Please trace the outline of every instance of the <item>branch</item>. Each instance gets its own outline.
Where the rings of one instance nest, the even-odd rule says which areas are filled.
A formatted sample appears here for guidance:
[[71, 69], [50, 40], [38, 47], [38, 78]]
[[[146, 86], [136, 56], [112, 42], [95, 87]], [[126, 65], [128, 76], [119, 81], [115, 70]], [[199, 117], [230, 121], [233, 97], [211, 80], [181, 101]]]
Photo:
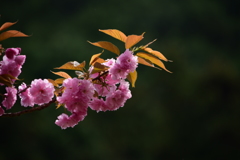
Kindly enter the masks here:
[[23, 114], [29, 113], [39, 110], [41, 110], [48, 107], [49, 106], [51, 106], [49, 105], [56, 102], [56, 98], [53, 98], [50, 102], [41, 106], [36, 107], [32, 108], [17, 112], [13, 113], [5, 113], [0, 117], [14, 117], [19, 116]]

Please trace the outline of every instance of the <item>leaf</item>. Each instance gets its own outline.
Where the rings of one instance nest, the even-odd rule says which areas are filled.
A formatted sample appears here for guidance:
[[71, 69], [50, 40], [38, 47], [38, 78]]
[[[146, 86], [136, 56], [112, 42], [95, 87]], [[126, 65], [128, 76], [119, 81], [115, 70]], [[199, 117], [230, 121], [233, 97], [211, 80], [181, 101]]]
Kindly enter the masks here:
[[17, 23], [18, 22], [11, 23], [13, 22], [8, 22], [4, 23], [0, 28], [0, 31], [2, 31]]
[[140, 57], [138, 57], [138, 63], [148, 66], [153, 67], [155, 66], [151, 63]]
[[144, 33], [141, 35], [131, 35], [127, 36], [127, 38], [125, 44], [125, 48], [128, 49], [135, 45], [136, 44], [143, 39], [143, 37]]
[[53, 84], [53, 86], [58, 87], [59, 86], [55, 81], [51, 79], [47, 79], [49, 82]]
[[85, 61], [84, 61], [80, 64], [76, 61], [70, 61], [72, 62], [68, 62], [61, 66], [54, 69], [63, 69], [74, 70], [78, 70], [82, 71], [85, 66]]
[[0, 34], [0, 41], [13, 37], [29, 37], [29, 36], [19, 31], [15, 30], [9, 30], [7, 31], [6, 31]]
[[164, 69], [166, 71], [171, 73], [173, 72], [171, 72], [165, 68], [165, 66], [159, 59], [154, 56], [151, 55], [147, 53], [140, 52], [136, 54], [138, 56], [147, 60], [148, 60], [154, 64], [155, 64], [160, 67]]
[[158, 51], [153, 50], [150, 48], [144, 48], [143, 50], [157, 57], [162, 60], [167, 61], [169, 61], [163, 54]]
[[115, 29], [111, 29], [101, 30], [100, 29], [98, 30], [113, 37], [123, 42], [126, 42], [127, 37], [124, 33], [120, 31]]
[[1, 83], [10, 87], [11, 85], [12, 87], [12, 83], [11, 78], [7, 77], [3, 75], [0, 75], [0, 83]]
[[118, 55], [120, 54], [120, 52], [117, 46], [116, 46], [110, 42], [105, 41], [101, 41], [93, 43], [89, 41], [87, 41], [91, 44], [97, 46], [110, 51]]
[[54, 81], [54, 82], [58, 84], [62, 84], [65, 79], [63, 78], [59, 78]]
[[99, 57], [102, 53], [98, 53], [100, 54], [94, 54], [91, 58], [89, 65], [93, 65], [93, 64]]
[[51, 71], [52, 73], [60, 76], [67, 79], [67, 78], [71, 78], [71, 76], [70, 76], [65, 72], [59, 71], [61, 72], [55, 72]]
[[136, 70], [134, 71], [129, 73], [127, 77], [127, 78], [130, 82], [133, 88], [134, 86], [135, 88], [135, 83], [137, 79], [137, 71]]
[[98, 62], [96, 62], [95, 64], [94, 62], [94, 67], [91, 73], [92, 74], [99, 72], [104, 71], [108, 69], [107, 67]]

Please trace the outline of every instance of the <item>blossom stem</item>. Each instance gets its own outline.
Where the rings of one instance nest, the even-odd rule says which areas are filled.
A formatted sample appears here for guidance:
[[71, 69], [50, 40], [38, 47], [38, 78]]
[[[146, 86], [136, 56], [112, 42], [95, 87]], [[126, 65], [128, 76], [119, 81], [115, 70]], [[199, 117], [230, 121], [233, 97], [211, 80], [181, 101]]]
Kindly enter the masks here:
[[21, 111], [20, 111], [13, 113], [5, 113], [0, 117], [14, 117], [19, 116], [23, 114], [29, 113], [39, 110], [41, 110], [50, 106], [50, 104], [51, 104], [56, 102], [56, 98], [53, 98], [49, 103], [36, 107], [28, 109]]

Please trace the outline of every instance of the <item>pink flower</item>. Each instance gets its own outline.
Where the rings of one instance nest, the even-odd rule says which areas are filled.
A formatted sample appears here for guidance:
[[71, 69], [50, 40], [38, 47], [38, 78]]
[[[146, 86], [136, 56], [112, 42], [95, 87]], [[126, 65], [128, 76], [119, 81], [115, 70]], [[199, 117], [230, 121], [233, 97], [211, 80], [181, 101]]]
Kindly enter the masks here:
[[34, 79], [36, 80], [32, 81], [30, 91], [29, 89], [31, 96], [32, 94], [33, 100], [33, 102], [36, 104], [41, 105], [47, 103], [51, 101], [54, 95], [54, 87], [47, 79], [41, 80], [43, 79]]
[[94, 84], [95, 89], [99, 96], [106, 96], [110, 93], [116, 90], [116, 85], [108, 85], [108, 84], [105, 86], [97, 84]]
[[110, 75], [111, 73], [111, 78], [114, 80], [126, 79], [127, 76], [129, 72], [127, 71], [129, 70], [126, 70], [122, 69], [121, 65], [119, 63], [115, 63], [109, 70]]
[[124, 93], [125, 92], [119, 91], [121, 90], [116, 90], [116, 91], [111, 94], [111, 95], [106, 97], [106, 104], [108, 108], [108, 110], [112, 111], [115, 110], [119, 109], [120, 107], [124, 106], [125, 101], [126, 103], [127, 98]]
[[17, 55], [19, 55], [21, 50], [20, 48], [8, 48], [7, 50], [6, 48], [5, 55], [8, 57], [6, 58], [12, 59]]
[[65, 107], [71, 112], [80, 112], [85, 113], [86, 111], [91, 98], [92, 98], [94, 93], [94, 89], [93, 85], [90, 81], [86, 80], [82, 80], [75, 78], [64, 79], [63, 85], [65, 88], [65, 89], [62, 95], [58, 97], [57, 96], [57, 101], [62, 104], [65, 104]]
[[58, 118], [55, 122], [55, 124], [59, 126], [63, 129], [65, 129], [69, 127], [73, 127], [72, 128], [85, 118], [86, 115], [79, 114], [77, 113], [73, 113], [70, 117], [66, 114], [64, 113], [60, 115], [56, 118]]
[[95, 98], [90, 102], [89, 106], [91, 109], [97, 111], [97, 112], [102, 111], [106, 111], [108, 109], [106, 104], [104, 100], [102, 99]]
[[[21, 98], [21, 105], [25, 107], [29, 106], [33, 107], [34, 105], [33, 98], [31, 94], [30, 93], [29, 87], [28, 89], [25, 88], [27, 88], [26, 84], [24, 83], [22, 83], [19, 87], [19, 93], [20, 91], [19, 97]], [[25, 90], [23, 89], [26, 89], [24, 92], [21, 92], [21, 91]]]
[[113, 59], [107, 59], [106, 62], [102, 63], [104, 65], [108, 67], [111, 67], [115, 64], [116, 60], [112, 58]]
[[18, 65], [22, 66], [24, 64], [26, 57], [25, 55], [18, 55], [17, 57], [16, 55], [15, 61]]
[[5, 113], [4, 109], [0, 106], [0, 116], [1, 116]]
[[132, 72], [136, 69], [138, 64], [138, 60], [137, 56], [134, 56], [132, 52], [128, 49], [117, 58], [116, 63], [120, 64], [122, 70], [127, 70], [129, 74], [131, 72]]
[[2, 63], [1, 70], [0, 74], [2, 75], [3, 74], [9, 74], [15, 77], [18, 77], [21, 72], [21, 66], [16, 63], [17, 62], [10, 60], [12, 61], [6, 61], [8, 62], [4, 61]]
[[6, 92], [5, 96], [6, 96], [3, 101], [2, 104], [6, 109], [11, 109], [12, 107], [15, 103], [17, 99], [16, 93], [17, 95], [17, 89], [12, 87], [6, 87], [7, 94]]
[[130, 85], [129, 82], [122, 80], [120, 83], [119, 87], [117, 88], [120, 90], [125, 94], [125, 98], [128, 99], [130, 99], [132, 96], [131, 92], [129, 88]]

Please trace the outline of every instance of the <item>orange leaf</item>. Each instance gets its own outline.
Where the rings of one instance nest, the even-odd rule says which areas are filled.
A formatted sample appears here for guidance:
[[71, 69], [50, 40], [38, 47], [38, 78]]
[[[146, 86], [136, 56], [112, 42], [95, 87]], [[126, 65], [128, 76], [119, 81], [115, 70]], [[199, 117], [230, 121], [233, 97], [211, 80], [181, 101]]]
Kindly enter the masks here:
[[54, 81], [54, 82], [58, 84], [62, 84], [65, 79], [63, 78], [59, 78]]
[[11, 37], [27, 37], [29, 36], [19, 31], [15, 30], [9, 30], [7, 31], [6, 31], [0, 34], [0, 41], [7, 39]]
[[11, 23], [13, 22], [8, 22], [4, 23], [0, 28], [0, 31], [2, 31], [17, 23], [18, 22]]
[[102, 53], [98, 53], [100, 54], [95, 54], [92, 56], [89, 64], [92, 65], [93, 65], [93, 64], [99, 57]]
[[85, 66], [85, 61], [80, 64], [79, 63], [75, 61], [70, 61], [72, 62], [68, 62], [61, 66], [54, 69], [63, 69], [74, 70], [78, 70], [82, 71], [84, 66]]
[[98, 30], [113, 37], [121, 41], [125, 42], [127, 38], [127, 36], [122, 32], [118, 30], [114, 29], [100, 30], [100, 29]]
[[129, 35], [126, 40], [125, 44], [125, 48], [128, 49], [130, 48], [136, 44], [143, 39], [144, 32], [143, 34], [138, 36], [139, 35]]
[[92, 74], [99, 72], [104, 71], [108, 69], [107, 67], [98, 62], [95, 62], [94, 65], [94, 67], [91, 73]]
[[118, 56], [120, 53], [120, 52], [117, 46], [116, 46], [110, 42], [105, 41], [101, 41], [93, 43], [89, 41], [87, 41], [91, 44], [97, 46], [110, 51], [117, 54]]
[[51, 79], [46, 79], [56, 87], [60, 86], [55, 82], [55, 81]]
[[144, 59], [140, 57], [138, 57], [138, 63], [148, 66], [153, 67], [155, 66], [151, 63], [150, 63]]
[[135, 83], [137, 79], [137, 71], [136, 70], [134, 71], [129, 73], [127, 77], [127, 78], [130, 82], [133, 88], [134, 86], [135, 88]]
[[67, 78], [71, 78], [71, 76], [70, 76], [65, 72], [59, 71], [61, 72], [52, 72], [51, 70], [52, 73], [60, 76], [67, 79]]
[[163, 55], [163, 54], [158, 51], [153, 50], [150, 48], [144, 48], [143, 50], [157, 57], [162, 60], [167, 61], [169, 60]]
[[154, 64], [155, 64], [160, 67], [167, 71], [168, 72], [172, 73], [170, 71], [166, 69], [164, 64], [157, 58], [156, 57], [146, 53], [140, 52], [136, 54], [138, 56], [147, 60], [148, 60]]

